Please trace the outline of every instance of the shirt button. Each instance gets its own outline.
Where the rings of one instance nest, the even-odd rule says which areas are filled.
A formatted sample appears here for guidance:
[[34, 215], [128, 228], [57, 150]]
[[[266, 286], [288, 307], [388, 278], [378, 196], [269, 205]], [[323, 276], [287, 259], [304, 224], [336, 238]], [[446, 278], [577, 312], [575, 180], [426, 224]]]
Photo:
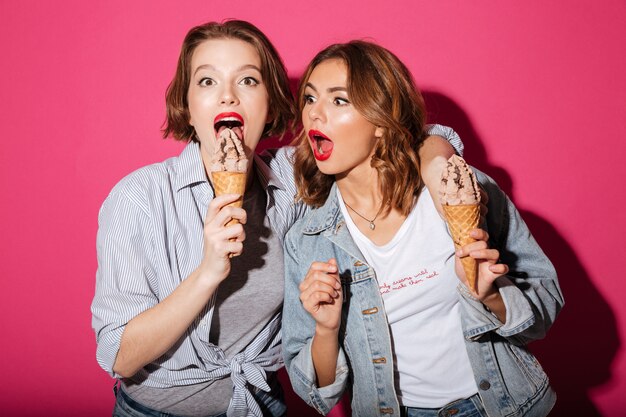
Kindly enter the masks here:
[[479, 384], [479, 388], [484, 391], [489, 389], [490, 387], [490, 383], [486, 380], [481, 380]]

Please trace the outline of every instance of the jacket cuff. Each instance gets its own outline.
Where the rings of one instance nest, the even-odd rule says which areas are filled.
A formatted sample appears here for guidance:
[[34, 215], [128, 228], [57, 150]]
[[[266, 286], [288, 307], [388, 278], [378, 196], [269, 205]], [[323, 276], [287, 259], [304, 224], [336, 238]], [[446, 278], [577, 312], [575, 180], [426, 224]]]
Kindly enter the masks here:
[[313, 363], [311, 349], [313, 339], [310, 339], [294, 359], [290, 367], [293, 374], [306, 386], [308, 393], [307, 403], [313, 407], [320, 413], [324, 415], [328, 414], [333, 407], [339, 402], [345, 390], [347, 383], [349, 371], [346, 358], [343, 349], [339, 348], [338, 356], [335, 374], [335, 381], [330, 385], [320, 388], [315, 384], [316, 378], [315, 369]]
[[535, 316], [530, 303], [520, 288], [515, 285], [508, 276], [501, 276], [495, 281], [506, 308], [506, 322], [495, 332], [504, 337], [511, 337], [527, 329], [535, 323]]
[[473, 340], [478, 338], [483, 334], [490, 331], [494, 331], [502, 337], [511, 337], [525, 330], [534, 324], [535, 318], [530, 304], [520, 289], [512, 282], [508, 276], [502, 276], [497, 279], [495, 283], [504, 303], [506, 311], [506, 323], [502, 323], [496, 316], [487, 309], [483, 303], [474, 297], [462, 283], [457, 286], [457, 290], [461, 295], [462, 307], [465, 313], [462, 318], [465, 337]]

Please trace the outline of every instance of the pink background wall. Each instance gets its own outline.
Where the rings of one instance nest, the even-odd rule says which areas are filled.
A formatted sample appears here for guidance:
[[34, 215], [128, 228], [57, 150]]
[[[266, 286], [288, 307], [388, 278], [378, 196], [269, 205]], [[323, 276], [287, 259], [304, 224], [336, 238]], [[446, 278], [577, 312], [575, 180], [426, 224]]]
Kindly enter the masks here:
[[[160, 139], [159, 129], [164, 118], [164, 92], [174, 70], [180, 43], [191, 25], [233, 16], [252, 21], [268, 34], [281, 52], [292, 77], [297, 80], [311, 55], [330, 42], [369, 37], [396, 52], [407, 63], [426, 96], [432, 120], [450, 124], [465, 138], [468, 160], [496, 178], [511, 195], [560, 274], [567, 305], [547, 340], [533, 345], [561, 398], [553, 415], [623, 416], [626, 408], [626, 358], [623, 340], [626, 328], [624, 231], [624, 156], [626, 88], [626, 5], [625, 1], [511, 2], [483, 1], [356, 1], [320, 0], [300, 5], [284, 0], [271, 1], [178, 2], [150, 1], [62, 2], [3, 0], [0, 4], [0, 117], [3, 137], [0, 146], [0, 261], [1, 414], [25, 416], [107, 416], [113, 407], [112, 380], [97, 366], [89, 308], [94, 289], [96, 216], [101, 203], [114, 184], [131, 170], [178, 153], [182, 145]], [[291, 415], [314, 415], [290, 396]], [[333, 411], [335, 417], [345, 415], [340, 409]]]

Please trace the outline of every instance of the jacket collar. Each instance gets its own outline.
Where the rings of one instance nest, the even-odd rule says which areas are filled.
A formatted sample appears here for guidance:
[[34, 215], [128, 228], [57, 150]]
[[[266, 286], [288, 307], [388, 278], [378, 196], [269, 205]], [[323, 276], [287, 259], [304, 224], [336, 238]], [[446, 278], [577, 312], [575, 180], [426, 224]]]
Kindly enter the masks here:
[[309, 212], [307, 221], [303, 226], [302, 233], [306, 235], [315, 235], [319, 234], [332, 242], [354, 258], [353, 262], [356, 273], [363, 272], [369, 274], [373, 273], [368, 264], [365, 258], [352, 237], [349, 231], [344, 217], [339, 204], [336, 188], [338, 186], [334, 182], [328, 197], [325, 203], [320, 207]]
[[329, 229], [337, 229], [338, 227], [345, 226], [345, 221], [341, 212], [336, 191], [337, 184], [333, 183], [326, 201], [322, 206], [311, 211], [308, 220], [303, 228], [303, 234], [318, 234]]

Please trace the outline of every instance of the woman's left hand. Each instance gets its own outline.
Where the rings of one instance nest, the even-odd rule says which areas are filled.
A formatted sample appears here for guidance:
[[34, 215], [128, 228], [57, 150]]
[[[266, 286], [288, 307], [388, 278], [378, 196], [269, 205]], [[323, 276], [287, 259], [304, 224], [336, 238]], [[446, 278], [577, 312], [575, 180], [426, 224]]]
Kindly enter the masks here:
[[[477, 240], [462, 247], [456, 251], [456, 263], [455, 267], [457, 275], [462, 282], [467, 286], [472, 295], [481, 301], [484, 302], [498, 292], [494, 282], [497, 278], [508, 273], [509, 269], [506, 264], [497, 263], [499, 258], [499, 251], [496, 249], [490, 249], [487, 243], [489, 235], [485, 230], [479, 229], [472, 229], [469, 236]], [[478, 266], [477, 291], [469, 287], [464, 270], [461, 263], [461, 258], [469, 256], [477, 260]]]

